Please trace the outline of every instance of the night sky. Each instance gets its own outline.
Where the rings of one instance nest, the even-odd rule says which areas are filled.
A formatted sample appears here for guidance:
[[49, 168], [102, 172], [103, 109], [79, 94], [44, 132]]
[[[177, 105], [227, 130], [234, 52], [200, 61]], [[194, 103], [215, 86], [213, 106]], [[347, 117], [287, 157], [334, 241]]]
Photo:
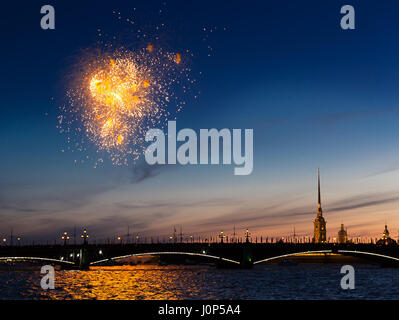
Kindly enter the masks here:
[[[216, 236], [220, 229], [229, 235], [235, 226], [240, 235], [248, 227], [254, 236], [291, 236], [294, 226], [299, 236], [312, 235], [317, 198], [317, 166], [321, 168], [322, 205], [327, 223], [327, 237], [335, 238], [341, 221], [348, 227], [349, 237], [379, 237], [386, 223], [395, 239], [399, 228], [399, 96], [398, 29], [399, 5], [394, 1], [240, 1], [205, 1], [60, 1], [2, 4], [0, 57], [2, 62], [0, 136], [1, 157], [0, 186], [0, 236], [8, 236], [10, 230], [28, 240], [52, 240], [60, 237], [61, 232], [87, 227], [93, 238], [116, 237], [129, 231], [145, 236], [167, 236], [182, 225], [185, 234]], [[64, 104], [71, 69], [83, 50], [94, 48], [101, 37], [125, 47], [138, 48], [147, 44], [135, 37], [137, 29], [148, 30], [163, 22], [168, 28], [160, 36], [158, 45], [180, 51], [188, 49], [195, 55], [189, 59], [197, 83], [177, 119], [177, 129], [224, 128], [254, 128], [254, 170], [250, 176], [233, 176], [234, 166], [170, 165], [151, 167], [140, 161], [134, 165], [115, 167], [109, 160], [95, 169], [92, 161], [74, 162], [80, 157], [73, 152], [61, 152], [67, 145], [66, 138], [57, 128], [60, 105]], [[340, 7], [349, 3], [356, 9], [356, 30], [340, 29]], [[55, 7], [56, 30], [40, 29], [40, 7], [49, 3]], [[133, 18], [135, 25], [127, 24], [124, 18]]]

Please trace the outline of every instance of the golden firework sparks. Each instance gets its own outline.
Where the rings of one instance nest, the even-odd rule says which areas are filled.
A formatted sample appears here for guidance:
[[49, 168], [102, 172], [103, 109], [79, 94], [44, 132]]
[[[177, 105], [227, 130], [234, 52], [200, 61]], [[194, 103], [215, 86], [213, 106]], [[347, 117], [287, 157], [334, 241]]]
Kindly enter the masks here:
[[177, 53], [175, 59], [176, 64], [180, 64], [181, 60], [181, 54], [179, 53]]
[[[186, 77], [190, 70], [178, 65], [181, 61], [181, 54], [164, 53], [161, 49], [153, 52], [153, 47], [151, 43], [147, 47], [135, 52], [122, 49], [91, 54], [84, 58], [77, 68], [78, 72], [67, 95], [69, 102], [63, 109], [63, 113], [60, 117], [60, 126], [64, 132], [72, 132], [74, 127], [76, 136], [83, 135], [81, 145], [85, 145], [83, 141], [86, 136], [97, 148], [98, 152], [105, 151], [110, 155], [114, 164], [128, 164], [130, 158], [137, 159], [144, 150], [143, 144], [145, 133], [150, 127], [162, 127], [170, 115], [168, 107], [172, 101], [177, 108], [176, 112], [180, 111], [184, 103], [174, 91], [176, 83], [183, 83], [181, 77]], [[86, 147], [80, 147], [81, 151]], [[185, 92], [186, 87], [182, 87]]]

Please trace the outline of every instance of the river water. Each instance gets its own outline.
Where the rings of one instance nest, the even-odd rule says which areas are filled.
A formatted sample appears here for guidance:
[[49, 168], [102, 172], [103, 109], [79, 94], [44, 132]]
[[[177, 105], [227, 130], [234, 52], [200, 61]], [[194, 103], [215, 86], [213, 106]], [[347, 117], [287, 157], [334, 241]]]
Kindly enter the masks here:
[[139, 265], [131, 266], [98, 267], [89, 271], [55, 271], [55, 290], [43, 290], [40, 285], [40, 269], [28, 271], [0, 271], [0, 299], [136, 299], [256, 299], [399, 299], [399, 269], [362, 265], [355, 266], [355, 290], [343, 290], [339, 284], [343, 276], [340, 272], [341, 265], [305, 265], [289, 266], [267, 265], [257, 266], [250, 270], [231, 270], [217, 269], [211, 266], [167, 266]]

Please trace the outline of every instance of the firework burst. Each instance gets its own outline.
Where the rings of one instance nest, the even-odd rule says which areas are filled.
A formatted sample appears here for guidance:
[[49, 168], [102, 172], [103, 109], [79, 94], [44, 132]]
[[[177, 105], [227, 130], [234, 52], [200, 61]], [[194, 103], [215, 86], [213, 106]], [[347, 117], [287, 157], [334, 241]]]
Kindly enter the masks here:
[[[59, 118], [59, 126], [62, 132], [68, 133], [68, 142], [73, 145], [73, 151], [85, 151], [86, 139], [96, 147], [97, 154], [107, 153], [114, 165], [127, 165], [130, 160], [136, 161], [144, 150], [144, 139], [146, 131], [151, 127], [163, 128], [167, 120], [181, 110], [185, 102], [177, 92], [183, 93], [187, 92], [187, 84], [193, 82], [189, 77], [190, 69], [183, 64], [183, 55], [179, 53], [166, 52], [150, 43], [144, 48], [134, 51], [124, 49], [110, 50], [99, 50], [95, 53], [85, 54], [75, 69], [79, 71], [74, 74], [71, 87], [67, 92], [67, 104], [62, 107], [62, 112]], [[96, 162], [103, 162], [102, 156], [99, 156]]]

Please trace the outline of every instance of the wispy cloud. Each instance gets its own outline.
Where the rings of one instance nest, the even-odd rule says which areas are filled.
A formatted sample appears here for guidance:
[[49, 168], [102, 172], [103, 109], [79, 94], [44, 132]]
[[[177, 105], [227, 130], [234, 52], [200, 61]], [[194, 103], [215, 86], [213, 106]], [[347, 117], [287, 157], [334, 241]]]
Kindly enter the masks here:
[[148, 165], [148, 164], [144, 162], [134, 166], [132, 170], [132, 175], [130, 181], [133, 184], [137, 184], [149, 179], [155, 177], [160, 174], [166, 165]]
[[187, 200], [165, 201], [160, 201], [156, 200], [152, 201], [141, 201], [133, 203], [127, 202], [114, 202], [113, 205], [120, 209], [148, 209], [171, 208], [175, 209], [179, 208], [202, 207], [225, 206], [237, 205], [243, 202], [242, 200], [230, 198], [210, 198], [212, 199], [194, 200]]
[[313, 123], [319, 123], [324, 125], [322, 126], [328, 125], [332, 125], [338, 122], [349, 120], [364, 118], [368, 117], [372, 117], [385, 114], [387, 115], [392, 114], [399, 113], [399, 108], [386, 108], [384, 109], [375, 109], [369, 110], [353, 111], [349, 111], [337, 112], [310, 117], [308, 120]]
[[158, 176], [164, 172], [178, 169], [180, 165], [166, 165], [168, 164], [162, 165], [158, 164], [150, 165], [143, 159], [142, 159], [133, 166], [131, 172], [130, 183], [134, 184], [138, 184]]
[[[279, 205], [267, 207], [250, 208], [246, 207], [239, 207], [233, 212], [215, 217], [204, 219], [196, 225], [202, 229], [217, 230], [221, 228], [230, 227], [234, 225], [239, 226], [244, 226], [256, 229], [269, 228], [283, 228], [287, 226], [297, 225], [299, 226], [305, 223], [310, 225], [315, 213], [315, 208], [311, 204], [308, 206], [299, 206], [286, 209], [282, 209]], [[362, 208], [374, 207], [395, 202], [399, 202], [399, 194], [393, 194], [389, 195], [376, 193], [374, 194], [366, 194], [349, 197], [328, 204], [328, 207], [325, 207], [325, 214], [330, 215], [339, 212], [346, 211], [349, 215], [351, 210]], [[362, 226], [369, 224], [366, 221]]]
[[75, 190], [44, 190], [42, 191], [36, 190], [38, 194], [34, 195], [30, 194], [29, 191], [20, 191], [15, 195], [10, 195], [9, 191], [7, 195], [4, 193], [0, 195], [0, 214], [15, 213], [56, 213], [76, 209], [86, 204], [90, 201], [90, 198], [96, 195], [110, 190], [114, 188], [114, 186], [106, 185], [102, 186], [96, 186], [89, 189], [82, 188], [78, 188]]
[[328, 208], [328, 212], [347, 211], [356, 209], [369, 207], [376, 206], [389, 203], [398, 202], [399, 200], [399, 195], [389, 197], [385, 197], [380, 194], [369, 195], [371, 194], [365, 196], [348, 198]]
[[367, 178], [376, 176], [399, 170], [399, 162], [395, 162], [390, 165], [378, 171], [376, 171], [372, 173], [365, 176]]

